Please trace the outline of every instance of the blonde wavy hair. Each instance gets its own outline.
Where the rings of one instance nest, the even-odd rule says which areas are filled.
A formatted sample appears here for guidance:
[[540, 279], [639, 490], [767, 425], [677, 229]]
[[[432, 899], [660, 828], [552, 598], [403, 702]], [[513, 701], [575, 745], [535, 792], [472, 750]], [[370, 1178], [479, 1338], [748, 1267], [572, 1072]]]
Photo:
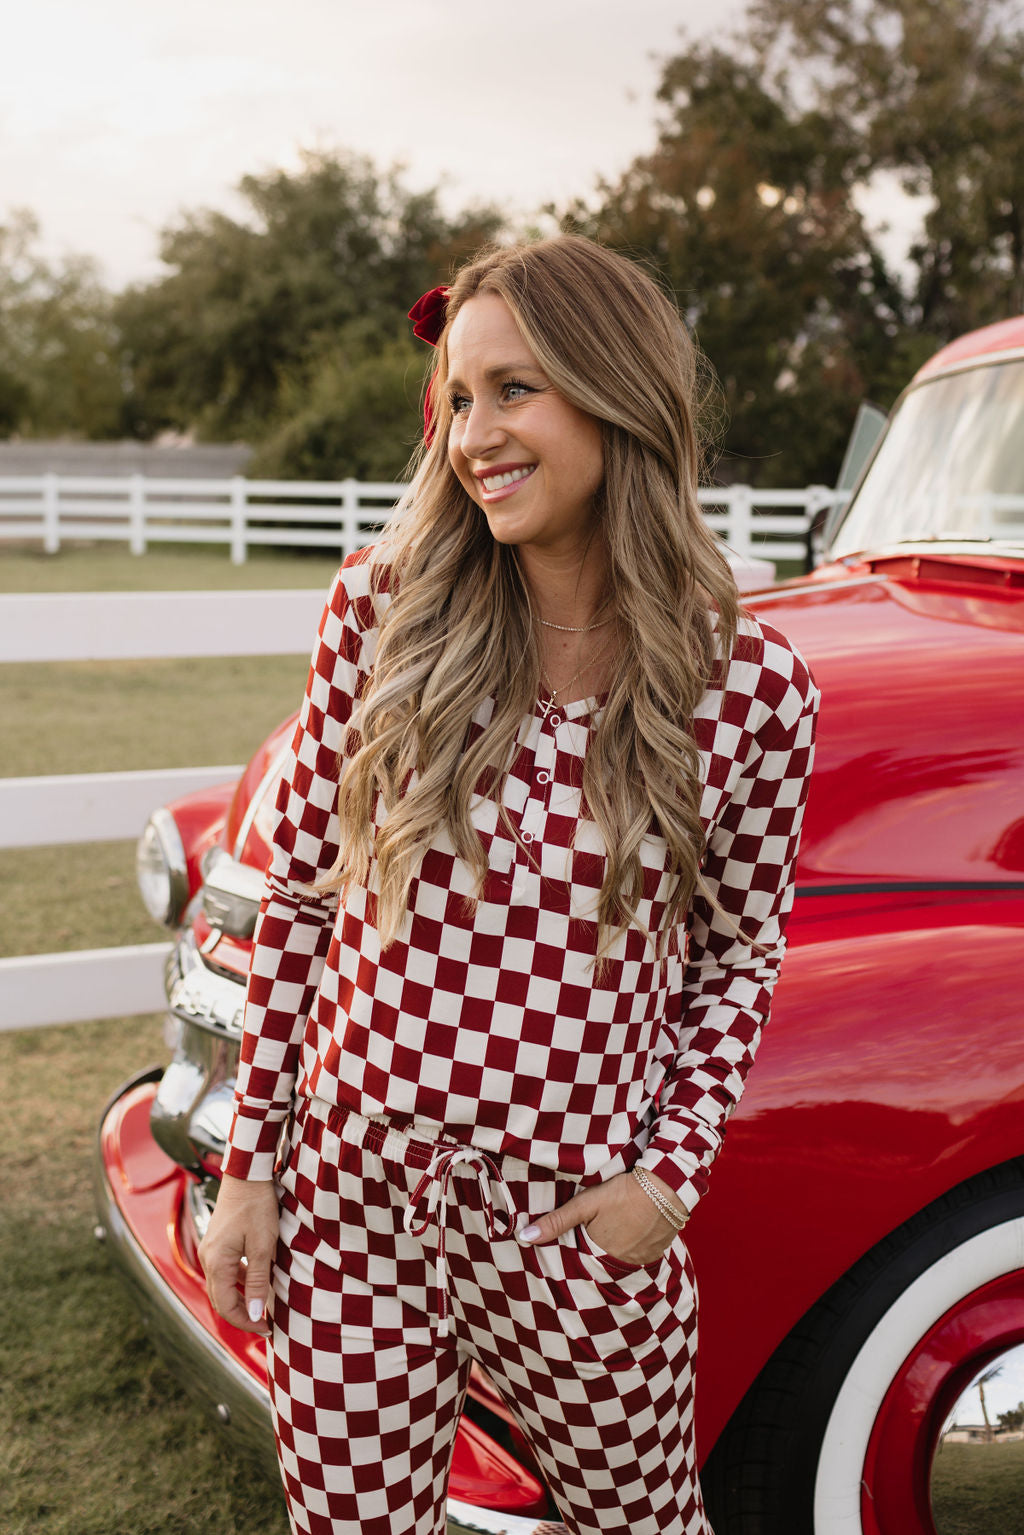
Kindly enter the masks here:
[[[565, 235], [533, 243], [486, 249], [458, 271], [451, 287], [431, 381], [434, 436], [417, 451], [415, 476], [375, 554], [375, 590], [387, 583], [392, 599], [384, 611], [375, 658], [339, 787], [341, 852], [320, 889], [368, 883], [373, 857], [378, 870], [377, 923], [383, 945], [396, 938], [424, 851], [444, 828], [481, 889], [488, 862], [470, 814], [471, 801], [482, 789], [498, 801], [520, 722], [535, 709], [542, 676], [529, 594], [515, 548], [497, 543], [448, 462], [447, 441], [453, 413], [446, 394], [448, 328], [462, 307], [479, 292], [500, 295], [556, 391], [601, 423], [605, 477], [595, 505], [608, 549], [607, 593], [623, 641], [610, 691], [592, 734], [583, 769], [583, 803], [602, 834], [607, 857], [598, 906], [600, 950], [636, 920], [643, 889], [641, 841], [655, 828], [668, 844], [675, 884], [666, 916], [669, 925], [683, 919], [697, 885], [705, 841], [699, 814], [701, 783], [692, 720], [718, 659], [731, 653], [739, 612], [735, 582], [720, 545], [703, 520], [696, 495], [700, 448], [694, 419], [701, 405], [701, 361], [674, 306], [640, 266], [582, 237]], [[471, 717], [488, 697], [496, 700], [488, 725], [473, 737]], [[379, 793], [386, 815], [374, 838], [374, 813]]]

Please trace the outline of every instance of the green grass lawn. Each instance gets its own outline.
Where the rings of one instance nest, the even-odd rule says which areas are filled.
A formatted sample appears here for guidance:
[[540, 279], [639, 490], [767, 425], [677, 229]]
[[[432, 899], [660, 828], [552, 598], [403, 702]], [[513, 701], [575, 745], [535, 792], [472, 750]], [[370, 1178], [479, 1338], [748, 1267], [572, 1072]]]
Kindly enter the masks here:
[[135, 874], [135, 841], [130, 841], [21, 849], [0, 849], [0, 888], [3, 892], [3, 920], [0, 924], [0, 957], [5, 957], [150, 943], [168, 939], [168, 931], [153, 921], [140, 900]]
[[122, 591], [147, 590], [244, 590], [268, 588], [327, 588], [340, 560], [328, 551], [289, 553], [269, 548], [254, 548], [243, 565], [232, 565], [226, 546], [155, 545], [137, 557], [123, 543], [64, 544], [55, 555], [46, 554], [39, 543], [3, 543], [0, 559], [0, 592]]
[[935, 1459], [932, 1478], [932, 1506], [938, 1535], [1024, 1535], [1024, 1440], [1005, 1444], [944, 1444]]
[[243, 763], [270, 730], [300, 705], [309, 663], [309, 653], [293, 656], [17, 663], [0, 666], [0, 717], [4, 722], [2, 775], [16, 776]]
[[287, 1535], [281, 1488], [246, 1459], [238, 1457], [163, 1367], [92, 1230], [95, 1222], [88, 1165], [101, 1108], [120, 1081], [139, 1068], [166, 1059], [159, 1018], [143, 1017], [0, 1035], [0, 1078], [4, 1083], [5, 1110], [0, 1137], [5, 1177], [0, 1212], [0, 1269], [3, 1279], [5, 1341], [0, 1399], [0, 1530], [5, 1535], [190, 1535], [209, 1530], [224, 1535]]

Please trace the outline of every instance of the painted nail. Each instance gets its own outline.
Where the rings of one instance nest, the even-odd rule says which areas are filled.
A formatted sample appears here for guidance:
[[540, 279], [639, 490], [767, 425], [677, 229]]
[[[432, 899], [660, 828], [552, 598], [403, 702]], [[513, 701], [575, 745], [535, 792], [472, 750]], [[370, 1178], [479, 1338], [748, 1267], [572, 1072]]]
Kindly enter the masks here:
[[263, 1304], [259, 1300], [254, 1298], [248, 1302], [248, 1312], [249, 1320], [254, 1323], [258, 1322], [261, 1318], [263, 1313]]
[[541, 1235], [540, 1227], [536, 1224], [529, 1224], [519, 1232], [519, 1241], [526, 1243], [530, 1243], [536, 1241]]

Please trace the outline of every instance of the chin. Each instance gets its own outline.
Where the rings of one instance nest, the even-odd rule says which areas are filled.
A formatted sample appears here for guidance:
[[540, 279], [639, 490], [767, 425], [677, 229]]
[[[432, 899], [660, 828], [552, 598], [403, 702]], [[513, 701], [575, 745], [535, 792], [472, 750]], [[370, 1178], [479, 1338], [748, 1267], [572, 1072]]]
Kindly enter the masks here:
[[508, 519], [495, 518], [490, 516], [485, 512], [488, 528], [495, 541], [507, 545], [513, 546], [532, 541], [529, 531], [515, 525]]

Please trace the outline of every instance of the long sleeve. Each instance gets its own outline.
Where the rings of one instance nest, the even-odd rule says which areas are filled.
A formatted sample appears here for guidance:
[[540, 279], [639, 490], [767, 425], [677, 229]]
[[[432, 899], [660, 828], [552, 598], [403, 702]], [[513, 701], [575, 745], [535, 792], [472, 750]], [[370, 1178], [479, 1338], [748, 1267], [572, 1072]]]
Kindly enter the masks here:
[[332, 934], [338, 899], [315, 895], [309, 887], [334, 864], [340, 847], [337, 813], [338, 776], [353, 711], [364, 686], [370, 661], [368, 639], [376, 634], [365, 562], [343, 564], [332, 586], [319, 626], [302, 707], [278, 790], [266, 884], [254, 934], [248, 979], [234, 1114], [223, 1170], [232, 1176], [264, 1181], [272, 1176], [280, 1127], [290, 1108], [302, 1038], [321, 978]]
[[802, 660], [786, 646], [791, 671], [783, 692], [751, 735], [745, 762], [726, 805], [710, 830], [703, 868], [704, 883], [722, 911], [698, 893], [691, 906], [686, 965], [682, 987], [677, 1054], [662, 1089], [657, 1119], [640, 1163], [673, 1187], [683, 1204], [692, 1209], [707, 1188], [709, 1170], [722, 1144], [726, 1123], [740, 1097], [765, 1024], [785, 947], [784, 929], [793, 901], [793, 880], [812, 760], [819, 694]]

